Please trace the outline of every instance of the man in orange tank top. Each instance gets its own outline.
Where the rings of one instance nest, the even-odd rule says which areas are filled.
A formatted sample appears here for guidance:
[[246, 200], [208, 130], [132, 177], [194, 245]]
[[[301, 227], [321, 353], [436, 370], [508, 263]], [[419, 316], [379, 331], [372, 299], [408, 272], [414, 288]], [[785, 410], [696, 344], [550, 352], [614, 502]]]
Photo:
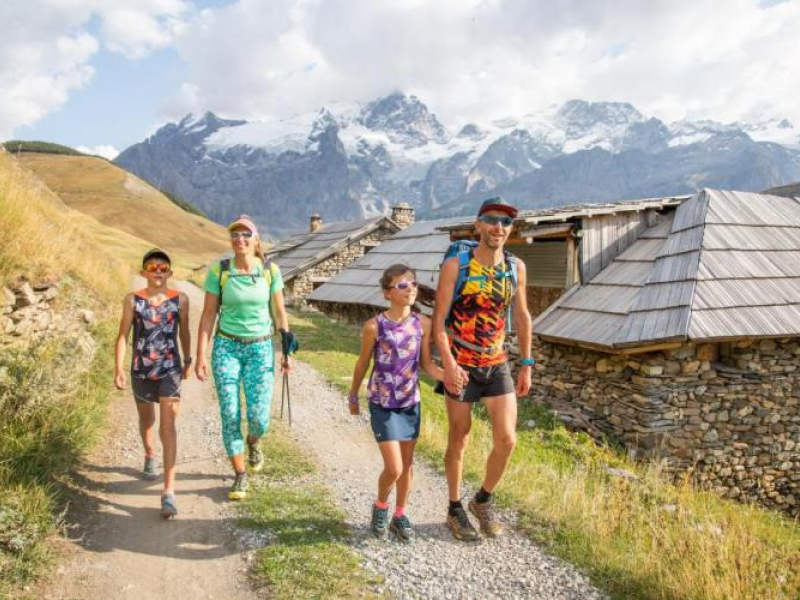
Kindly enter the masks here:
[[[450, 501], [447, 522], [455, 538], [473, 542], [480, 538], [462, 505], [460, 490], [463, 468], [463, 458], [471, 425], [471, 409], [476, 402], [484, 402], [493, 431], [493, 446], [488, 458], [482, 487], [469, 502], [468, 507], [478, 520], [483, 534], [493, 538], [503, 532], [493, 509], [492, 494], [502, 477], [516, 443], [517, 397], [527, 395], [531, 384], [531, 319], [527, 309], [525, 264], [516, 260], [516, 278], [512, 276], [511, 257], [504, 254], [504, 246], [511, 232], [518, 210], [501, 198], [493, 198], [482, 203], [475, 224], [480, 243], [470, 254], [466, 282], [457, 295], [455, 288], [459, 274], [459, 257], [450, 258], [441, 266], [433, 322], [433, 337], [443, 360], [445, 393], [449, 425], [449, 433], [445, 464]], [[521, 356], [516, 384], [513, 380], [503, 346], [509, 305], [513, 307]]]

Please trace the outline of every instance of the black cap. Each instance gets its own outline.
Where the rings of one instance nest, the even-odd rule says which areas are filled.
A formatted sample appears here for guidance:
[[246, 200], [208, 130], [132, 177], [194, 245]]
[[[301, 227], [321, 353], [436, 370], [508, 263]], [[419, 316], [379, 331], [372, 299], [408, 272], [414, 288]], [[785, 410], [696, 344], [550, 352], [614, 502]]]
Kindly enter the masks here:
[[144, 267], [147, 262], [151, 259], [156, 258], [161, 259], [171, 265], [171, 260], [169, 256], [166, 252], [158, 248], [154, 248], [145, 253], [142, 259], [142, 266]]
[[481, 205], [478, 212], [478, 216], [480, 216], [484, 213], [493, 210], [504, 212], [512, 218], [517, 216], [518, 210], [501, 197], [496, 197], [485, 200]]

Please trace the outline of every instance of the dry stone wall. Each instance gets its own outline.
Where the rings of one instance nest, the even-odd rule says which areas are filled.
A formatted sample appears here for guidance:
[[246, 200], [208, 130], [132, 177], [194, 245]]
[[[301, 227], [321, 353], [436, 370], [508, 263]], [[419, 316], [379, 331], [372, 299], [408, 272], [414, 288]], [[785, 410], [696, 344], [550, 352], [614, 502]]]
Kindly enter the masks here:
[[577, 409], [591, 426], [622, 443], [638, 458], [659, 458], [676, 476], [689, 472], [702, 486], [730, 498], [755, 501], [800, 515], [800, 344], [796, 338], [699, 345], [687, 344], [671, 350], [632, 355], [613, 355], [535, 341], [534, 355], [538, 362], [534, 370], [532, 398]]

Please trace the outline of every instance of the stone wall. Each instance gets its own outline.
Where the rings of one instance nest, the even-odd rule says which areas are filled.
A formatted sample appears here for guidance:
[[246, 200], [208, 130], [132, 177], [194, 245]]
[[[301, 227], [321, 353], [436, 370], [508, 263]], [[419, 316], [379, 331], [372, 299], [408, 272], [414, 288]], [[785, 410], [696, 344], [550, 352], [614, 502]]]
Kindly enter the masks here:
[[730, 498], [754, 501], [800, 515], [800, 345], [795, 338], [699, 345], [686, 344], [674, 349], [635, 355], [611, 355], [533, 340], [536, 361], [531, 398], [578, 410], [591, 427], [622, 443], [637, 458], [659, 458], [676, 477], [689, 472], [702, 486]]
[[305, 298], [314, 290], [314, 279], [323, 277], [330, 278], [337, 274], [351, 263], [364, 255], [371, 248], [370, 244], [376, 244], [393, 234], [390, 230], [380, 229], [351, 244], [327, 259], [301, 273], [287, 284], [287, 290], [292, 306], [305, 306]]

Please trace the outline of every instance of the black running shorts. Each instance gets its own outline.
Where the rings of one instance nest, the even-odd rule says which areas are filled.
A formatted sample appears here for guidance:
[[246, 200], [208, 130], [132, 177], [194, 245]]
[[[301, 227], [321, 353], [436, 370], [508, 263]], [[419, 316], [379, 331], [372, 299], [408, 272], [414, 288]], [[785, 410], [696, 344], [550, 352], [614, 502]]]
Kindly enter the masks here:
[[446, 396], [451, 399], [462, 402], [473, 403], [479, 402], [483, 398], [515, 394], [515, 386], [508, 362], [501, 364], [489, 367], [461, 367], [466, 369], [469, 375], [469, 380], [460, 397], [455, 397], [446, 391]]
[[178, 370], [167, 374], [159, 380], [152, 380], [144, 378], [131, 377], [132, 387], [134, 398], [137, 403], [158, 403], [160, 398], [180, 398], [181, 374]]

